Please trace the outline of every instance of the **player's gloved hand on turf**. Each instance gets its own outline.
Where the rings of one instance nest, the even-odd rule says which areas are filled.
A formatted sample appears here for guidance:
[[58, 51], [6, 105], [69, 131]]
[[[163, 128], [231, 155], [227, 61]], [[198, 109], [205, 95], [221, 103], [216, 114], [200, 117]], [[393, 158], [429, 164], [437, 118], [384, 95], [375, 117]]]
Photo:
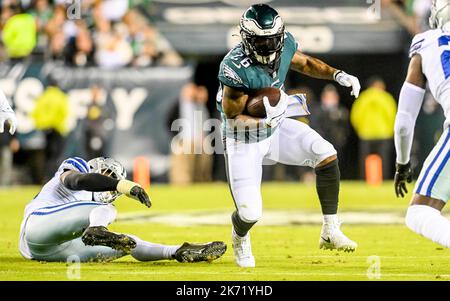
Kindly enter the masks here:
[[349, 87], [353, 88], [352, 89], [351, 95], [352, 95], [356, 98], [360, 97], [359, 96], [360, 90], [361, 88], [360, 83], [357, 77], [348, 74], [341, 70], [339, 70], [334, 73], [334, 80], [342, 86]]
[[0, 99], [0, 133], [4, 132], [5, 123], [9, 123], [9, 132], [11, 135], [15, 132], [17, 125], [17, 120], [14, 112], [5, 97], [4, 99]]
[[263, 97], [263, 102], [266, 112], [266, 117], [264, 120], [264, 125], [267, 127], [274, 128], [278, 126], [285, 117], [287, 108], [288, 106], [288, 95], [282, 90], [280, 90], [280, 98], [278, 104], [275, 106], [271, 106], [268, 97]]
[[138, 184], [134, 182], [127, 180], [124, 179], [120, 180], [117, 186], [117, 191], [129, 197], [137, 200], [149, 208], [152, 206], [151, 201], [148, 195], [142, 187]]
[[406, 185], [406, 183], [411, 183], [412, 181], [412, 170], [409, 162], [406, 164], [401, 164], [397, 163], [396, 166], [396, 171], [394, 179], [395, 190], [397, 197], [404, 197], [408, 191]]

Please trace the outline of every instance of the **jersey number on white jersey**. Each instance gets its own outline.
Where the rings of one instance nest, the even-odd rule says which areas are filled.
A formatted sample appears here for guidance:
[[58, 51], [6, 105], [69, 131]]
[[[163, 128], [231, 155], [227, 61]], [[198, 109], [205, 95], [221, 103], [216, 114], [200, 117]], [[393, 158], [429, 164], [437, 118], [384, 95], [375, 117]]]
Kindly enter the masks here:
[[444, 73], [446, 79], [450, 77], [450, 36], [446, 35], [448, 36], [441, 36], [438, 41], [439, 43], [439, 47], [446, 49], [442, 52], [441, 56], [441, 60]]

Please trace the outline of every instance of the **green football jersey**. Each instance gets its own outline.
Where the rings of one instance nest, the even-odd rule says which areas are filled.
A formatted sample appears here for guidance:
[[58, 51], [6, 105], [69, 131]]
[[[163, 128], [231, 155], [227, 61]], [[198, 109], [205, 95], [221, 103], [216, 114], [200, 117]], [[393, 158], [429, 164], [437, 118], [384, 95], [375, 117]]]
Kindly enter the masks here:
[[248, 142], [260, 141], [270, 136], [275, 129], [266, 129], [264, 128], [251, 130], [247, 129], [240, 131], [233, 129], [227, 125], [227, 120], [222, 107], [222, 98], [223, 84], [238, 90], [250, 93], [253, 90], [269, 87], [284, 89], [284, 84], [293, 57], [298, 47], [297, 43], [292, 35], [286, 31], [284, 46], [281, 54], [279, 68], [271, 74], [267, 68], [258, 62], [251, 59], [245, 52], [241, 43], [234, 47], [224, 58], [221, 63], [218, 78], [220, 82], [220, 86], [217, 96], [217, 109], [221, 112], [222, 122], [222, 129], [225, 136]]

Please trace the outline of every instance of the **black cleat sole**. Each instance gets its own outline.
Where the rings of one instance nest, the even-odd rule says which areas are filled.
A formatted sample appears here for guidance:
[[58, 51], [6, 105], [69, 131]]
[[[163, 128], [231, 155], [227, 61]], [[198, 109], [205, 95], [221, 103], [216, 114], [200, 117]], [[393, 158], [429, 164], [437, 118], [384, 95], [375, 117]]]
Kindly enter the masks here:
[[90, 227], [85, 230], [82, 236], [82, 240], [85, 245], [92, 246], [106, 246], [116, 250], [122, 251], [126, 253], [131, 252], [131, 249], [135, 248], [136, 244], [135, 240], [128, 236], [123, 234], [119, 234], [109, 231], [104, 227]]
[[210, 262], [219, 258], [227, 251], [227, 246], [224, 242], [216, 241], [211, 243], [203, 244], [198, 244], [184, 243], [176, 252], [174, 256], [175, 259], [180, 262], [186, 262], [190, 263], [206, 261], [206, 262]]

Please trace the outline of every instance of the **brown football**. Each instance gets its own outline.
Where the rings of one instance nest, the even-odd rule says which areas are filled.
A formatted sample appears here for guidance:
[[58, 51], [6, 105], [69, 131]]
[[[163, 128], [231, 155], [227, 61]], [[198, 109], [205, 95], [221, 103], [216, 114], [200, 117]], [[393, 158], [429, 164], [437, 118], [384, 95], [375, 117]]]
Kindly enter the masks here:
[[255, 117], [262, 118], [266, 117], [266, 113], [263, 101], [263, 96], [267, 96], [271, 105], [274, 106], [278, 104], [280, 97], [280, 90], [276, 88], [269, 87], [256, 90], [252, 93], [250, 93], [247, 101], [246, 108], [248, 115]]

